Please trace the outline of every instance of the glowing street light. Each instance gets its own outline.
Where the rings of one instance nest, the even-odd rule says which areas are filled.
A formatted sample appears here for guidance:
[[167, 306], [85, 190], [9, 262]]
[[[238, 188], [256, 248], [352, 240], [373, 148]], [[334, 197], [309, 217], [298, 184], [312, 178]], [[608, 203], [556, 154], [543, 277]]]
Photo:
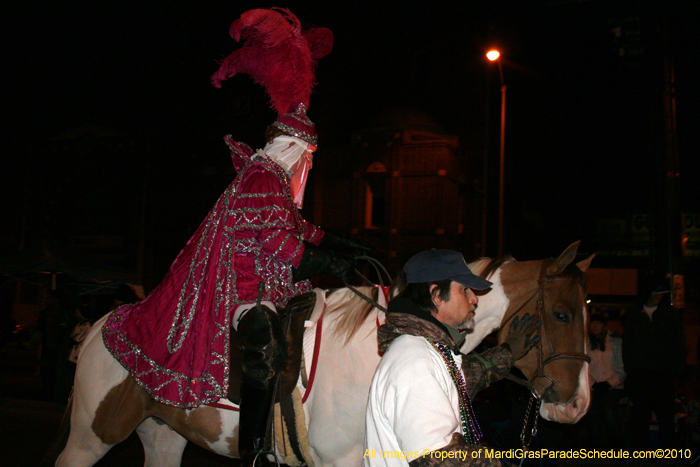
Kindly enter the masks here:
[[491, 61], [497, 61], [498, 65], [501, 87], [501, 108], [500, 149], [499, 154], [500, 158], [499, 177], [499, 207], [498, 230], [498, 255], [500, 258], [503, 254], [503, 233], [504, 221], [503, 217], [504, 211], [504, 175], [505, 133], [506, 111], [506, 86], [504, 82], [500, 52], [494, 49], [487, 52], [486, 57]]

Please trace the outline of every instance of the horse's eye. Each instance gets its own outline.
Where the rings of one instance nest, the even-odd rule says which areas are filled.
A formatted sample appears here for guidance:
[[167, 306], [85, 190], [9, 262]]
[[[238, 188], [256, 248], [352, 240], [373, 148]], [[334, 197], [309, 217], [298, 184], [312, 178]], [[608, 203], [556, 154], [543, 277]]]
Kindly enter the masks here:
[[564, 312], [559, 312], [555, 311], [553, 312], [555, 319], [563, 323], [568, 323], [570, 322], [570, 318], [568, 314]]

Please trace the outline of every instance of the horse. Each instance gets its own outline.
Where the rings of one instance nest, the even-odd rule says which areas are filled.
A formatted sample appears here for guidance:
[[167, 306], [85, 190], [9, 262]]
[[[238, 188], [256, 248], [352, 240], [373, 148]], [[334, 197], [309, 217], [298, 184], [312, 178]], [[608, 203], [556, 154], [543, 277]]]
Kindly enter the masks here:
[[[575, 423], [586, 413], [590, 400], [585, 351], [586, 307], [584, 299], [584, 274], [593, 257], [573, 265], [579, 242], [570, 245], [557, 259], [518, 262], [513, 259], [502, 261], [483, 259], [470, 264], [472, 270], [493, 282], [492, 289], [479, 298], [474, 332], [469, 335], [462, 348], [463, 353], [471, 352], [489, 333], [500, 327], [498, 343], [505, 341], [504, 325], [515, 316], [526, 313], [535, 314], [543, 321], [540, 344], [515, 364], [527, 378], [530, 389], [543, 401], [539, 412], [544, 418], [562, 423]], [[109, 449], [136, 431], [144, 446], [146, 467], [175, 467], [180, 465], [183, 451], [188, 441], [224, 456], [238, 458], [238, 413], [234, 404], [222, 398], [218, 407], [203, 405], [189, 411], [155, 402], [130, 376], [105, 347], [101, 331], [105, 317], [95, 325], [83, 344], [77, 365], [73, 396], [67, 409], [70, 413], [70, 431], [66, 445], [54, 464], [59, 467], [85, 467], [94, 465]], [[323, 305], [315, 310], [310, 319], [320, 340], [312, 386], [307, 387], [303, 407], [307, 429], [308, 449], [313, 465], [358, 467], [362, 462], [365, 411], [370, 384], [381, 357], [378, 351], [377, 328], [383, 318], [383, 312], [359, 297], [347, 287], [331, 291], [315, 290]], [[360, 293], [382, 297], [375, 287], [358, 287]]]

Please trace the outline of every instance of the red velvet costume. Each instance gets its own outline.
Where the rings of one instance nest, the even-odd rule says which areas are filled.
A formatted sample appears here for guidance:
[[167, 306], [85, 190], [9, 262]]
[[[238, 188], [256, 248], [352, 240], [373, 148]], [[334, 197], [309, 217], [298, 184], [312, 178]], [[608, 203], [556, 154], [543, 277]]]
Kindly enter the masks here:
[[282, 308], [291, 297], [312, 290], [308, 280], [293, 283], [291, 268], [299, 265], [306, 241], [316, 245], [323, 239], [323, 231], [302, 218], [291, 197], [287, 173], [268, 157], [254, 152], [248, 146], [235, 142], [229, 134], [225, 139], [232, 152], [232, 159], [238, 175], [222, 195], [176, 259], [161, 284], [140, 304], [123, 306], [114, 311], [103, 328], [104, 342], [112, 354], [132, 375], [136, 382], [160, 402], [183, 408], [191, 408], [218, 400], [227, 395], [229, 370], [229, 338], [232, 315], [237, 305], [257, 300], [259, 281], [265, 282], [263, 300], [268, 300]]

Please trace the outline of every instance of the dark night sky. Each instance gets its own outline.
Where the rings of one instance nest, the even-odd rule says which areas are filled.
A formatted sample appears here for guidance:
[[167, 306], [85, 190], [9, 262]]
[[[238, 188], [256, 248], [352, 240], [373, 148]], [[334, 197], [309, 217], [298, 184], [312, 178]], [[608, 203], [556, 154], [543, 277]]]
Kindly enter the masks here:
[[[684, 197], [683, 210], [700, 212], [697, 182], [700, 169], [697, 158], [700, 93], [698, 86], [699, 6], [692, 0], [653, 2], [594, 0], [586, 2], [548, 1], [501, 1], [409, 2], [334, 2], [300, 1], [284, 3], [304, 22], [328, 27], [335, 33], [335, 51], [320, 62], [310, 112], [322, 139], [318, 157], [323, 157], [323, 143], [348, 143], [351, 131], [365, 126], [373, 116], [390, 107], [412, 107], [426, 112], [463, 141], [466, 156], [479, 159], [483, 153], [486, 95], [494, 113], [498, 111], [497, 73], [482, 57], [491, 42], [504, 48], [504, 72], [508, 90], [506, 249], [523, 259], [555, 254], [576, 238], [594, 238], [596, 219], [648, 211], [650, 174], [648, 166], [654, 106], [663, 89], [644, 58], [639, 66], [617, 56], [611, 30], [618, 20], [638, 11], [637, 3], [670, 12], [667, 31], [676, 66], [679, 143]], [[25, 182], [41, 170], [54, 176], [59, 201], [70, 206], [75, 191], [94, 192], [100, 184], [117, 184], [127, 193], [141, 186], [145, 152], [148, 156], [158, 208], [181, 214], [183, 226], [173, 225], [172, 243], [181, 246], [226, 183], [222, 176], [203, 195], [190, 193], [199, 187], [191, 176], [207, 166], [225, 167], [228, 155], [220, 137], [229, 132], [254, 146], [260, 144], [263, 128], [275, 118], [262, 91], [246, 77], [235, 77], [218, 90], [208, 84], [217, 62], [237, 47], [227, 34], [230, 23], [247, 9], [269, 5], [246, 1], [124, 0], [12, 1], [3, 3], [3, 94], [5, 153], [1, 165], [5, 240], [16, 236], [21, 194], [43, 190]], [[119, 150], [80, 158], [64, 155], [55, 159], [41, 150], [46, 141], [90, 124], [119, 130], [125, 143]], [[130, 206], [120, 207], [113, 218], [131, 217]], [[497, 138], [496, 119], [490, 129]]]

